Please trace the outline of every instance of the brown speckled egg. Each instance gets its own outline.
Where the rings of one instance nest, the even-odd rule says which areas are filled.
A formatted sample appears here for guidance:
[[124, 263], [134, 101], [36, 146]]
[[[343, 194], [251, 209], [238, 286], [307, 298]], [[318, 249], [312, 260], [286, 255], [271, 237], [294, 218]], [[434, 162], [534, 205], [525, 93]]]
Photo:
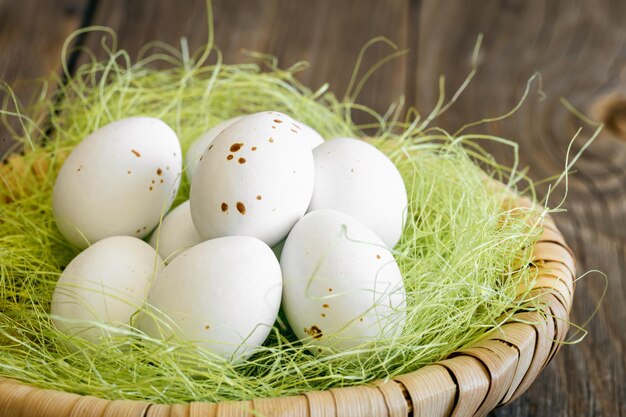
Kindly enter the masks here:
[[304, 215], [311, 199], [314, 183], [314, 166], [311, 148], [300, 133], [294, 132], [294, 120], [285, 114], [274, 112], [263, 112], [247, 116], [230, 125], [215, 138], [210, 148], [205, 151], [195, 171], [190, 194], [191, 214], [198, 233], [205, 239], [231, 235], [254, 236], [272, 246], [284, 239], [293, 225]]
[[283, 307], [288, 321], [295, 333], [313, 353], [317, 354], [320, 347], [323, 353], [348, 351], [364, 344], [394, 337], [402, 331], [406, 316], [405, 290], [400, 270], [393, 256], [377, 234], [356, 218], [334, 210], [318, 210], [309, 213], [296, 224], [285, 241], [280, 260], [283, 277]]
[[152, 284], [147, 301], [152, 314], [139, 314], [137, 327], [151, 337], [168, 339], [173, 336], [196, 344], [213, 353], [233, 362], [238, 362], [250, 356], [267, 338], [277, 317], [282, 293], [282, 282], [280, 266], [269, 247], [257, 239], [244, 236], [230, 236], [202, 242], [183, 252], [164, 268]]
[[169, 209], [178, 188], [182, 166], [181, 148], [176, 134], [168, 125], [159, 119], [147, 117], [133, 117], [113, 122], [95, 131], [76, 146], [62, 166], [55, 183], [53, 194], [53, 207], [56, 222], [60, 230], [70, 243], [81, 248], [109, 236], [124, 235], [143, 238], [157, 225], [163, 211]]

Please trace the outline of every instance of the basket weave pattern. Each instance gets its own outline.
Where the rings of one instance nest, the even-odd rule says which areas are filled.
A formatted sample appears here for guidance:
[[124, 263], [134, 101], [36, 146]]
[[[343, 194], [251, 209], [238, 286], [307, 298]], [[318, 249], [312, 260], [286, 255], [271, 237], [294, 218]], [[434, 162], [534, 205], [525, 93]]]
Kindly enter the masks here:
[[[235, 417], [268, 416], [301, 417], [327, 416], [346, 417], [384, 416], [395, 417], [411, 415], [415, 417], [484, 416], [491, 410], [514, 400], [524, 393], [559, 349], [566, 336], [575, 285], [575, 267], [574, 256], [551, 217], [545, 216], [543, 223], [543, 232], [533, 250], [533, 267], [537, 269], [537, 277], [528, 295], [541, 302], [543, 311], [523, 312], [515, 314], [512, 319], [474, 345], [453, 353], [447, 359], [385, 382], [381, 381], [370, 385], [311, 392], [296, 396], [235, 402], [162, 405], [139, 401], [109, 400], [33, 387], [10, 379], [0, 378], [0, 417]], [[528, 199], [516, 197], [510, 203], [519, 207], [532, 205]]]

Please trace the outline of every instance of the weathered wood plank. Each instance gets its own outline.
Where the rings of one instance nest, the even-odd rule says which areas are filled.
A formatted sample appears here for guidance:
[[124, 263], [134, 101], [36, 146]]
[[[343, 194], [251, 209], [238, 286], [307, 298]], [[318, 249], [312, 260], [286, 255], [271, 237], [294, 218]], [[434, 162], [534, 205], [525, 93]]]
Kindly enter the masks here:
[[[327, 82], [340, 98], [344, 94], [360, 49], [368, 41], [377, 36], [386, 36], [402, 49], [406, 46], [406, 33], [408, 25], [408, 0], [398, 0], [390, 2], [354, 0], [338, 2], [331, 0], [297, 2], [286, 0], [214, 0], [213, 4], [215, 28], [215, 44], [223, 51], [225, 63], [251, 62], [251, 58], [241, 53], [244, 49], [276, 55], [282, 68], [303, 60], [311, 61], [311, 67], [298, 75], [301, 81], [314, 89]], [[192, 51], [207, 43], [207, 23], [204, 0], [183, 2], [155, 1], [149, 2], [114, 0], [99, 3], [92, 23], [111, 27], [118, 32], [119, 46], [128, 50], [133, 57], [145, 43], [157, 39], [173, 45], [180, 45], [180, 38], [185, 36]], [[371, 78], [359, 102], [384, 113], [391, 103], [404, 93], [406, 81], [406, 59], [400, 58], [387, 64]], [[372, 48], [362, 65], [366, 69], [390, 52], [390, 48], [381, 46]], [[89, 36], [87, 43], [88, 47], [97, 48], [100, 36]], [[370, 121], [360, 114], [359, 121]]]
[[[419, 25], [415, 94], [417, 106], [423, 113], [431, 109], [438, 96], [437, 78], [444, 73], [450, 93], [461, 84], [469, 71], [471, 54], [479, 32], [485, 35], [479, 61], [479, 72], [472, 83], [456, 104], [434, 124], [453, 130], [469, 122], [503, 114], [514, 106], [523, 93], [527, 80], [537, 70], [542, 73], [546, 99], [541, 101], [535, 84], [527, 101], [517, 114], [503, 121], [470, 131], [487, 132], [515, 140], [519, 144], [521, 165], [530, 167], [530, 175], [535, 181], [562, 172], [569, 140], [581, 124], [558, 102], [562, 96], [589, 115], [594, 104], [609, 92], [623, 92], [626, 87], [623, 72], [626, 61], [626, 32], [623, 26], [626, 15], [626, 3], [618, 1], [581, 2], [505, 1], [468, 2], [461, 0], [443, 2], [422, 0], [415, 24]], [[494, 412], [494, 416], [544, 416], [621, 415], [626, 412], [623, 346], [626, 332], [626, 311], [623, 307], [626, 275], [626, 137], [623, 130], [624, 98], [613, 105], [605, 118], [613, 119], [613, 132], [606, 130], [583, 156], [577, 165], [578, 172], [570, 177], [568, 199], [565, 206], [569, 213], [556, 215], [555, 219], [580, 261], [579, 271], [596, 268], [608, 273], [609, 292], [599, 312], [589, 326], [589, 335], [581, 345], [563, 348], [525, 396], [510, 406]], [[582, 323], [589, 317], [600, 300], [605, 281], [596, 274], [579, 283], [573, 310], [573, 322]], [[501, 146], [487, 146], [500, 162], [511, 164], [511, 151]], [[555, 204], [563, 194], [562, 186], [550, 201]], [[582, 140], [573, 146], [574, 153], [581, 148]], [[602, 110], [595, 115], [602, 119]]]
[[[48, 1], [26, 0], [0, 0], [0, 78], [13, 86], [17, 96], [22, 102], [27, 102], [36, 91], [26, 81], [60, 72], [61, 68], [61, 52], [64, 41], [69, 34], [80, 27], [88, 2], [87, 0], [54, 0]], [[11, 146], [12, 142], [9, 137], [8, 132], [0, 127], [0, 157]]]

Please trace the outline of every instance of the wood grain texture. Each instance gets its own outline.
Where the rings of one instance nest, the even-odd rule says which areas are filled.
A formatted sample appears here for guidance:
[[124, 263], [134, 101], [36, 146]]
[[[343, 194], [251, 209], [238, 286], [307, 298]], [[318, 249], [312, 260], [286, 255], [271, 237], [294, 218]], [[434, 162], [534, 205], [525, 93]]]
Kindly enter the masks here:
[[[626, 416], [624, 347], [626, 324], [626, 151], [626, 3], [619, 0], [583, 1], [501, 0], [475, 1], [453, 0], [334, 1], [244, 0], [215, 0], [214, 5], [216, 44], [222, 49], [226, 63], [251, 61], [242, 52], [242, 48], [275, 54], [283, 68], [304, 59], [312, 65], [298, 77], [313, 89], [327, 81], [339, 97], [344, 93], [360, 47], [373, 36], [384, 35], [412, 53], [386, 65], [369, 81], [359, 101], [382, 112], [402, 93], [423, 112], [429, 111], [437, 97], [437, 77], [445, 74], [450, 91], [459, 85], [470, 70], [470, 58], [478, 33], [485, 34], [477, 76], [458, 102], [434, 124], [453, 130], [467, 122], [504, 113], [514, 106], [534, 71], [541, 71], [546, 98], [541, 101], [535, 87], [518, 113], [507, 120], [471, 130], [501, 135], [519, 143], [521, 165], [530, 167], [529, 176], [536, 180], [562, 171], [569, 140], [580, 124], [558, 101], [563, 96], [588, 115], [608, 124], [608, 128], [582, 157], [570, 182], [566, 213], [554, 217], [578, 259], [578, 271], [598, 268], [608, 275], [609, 292], [596, 317], [590, 323], [586, 341], [574, 346], [565, 346], [524, 395], [511, 404], [490, 414], [495, 417], [540, 416]], [[0, 79], [11, 81], [42, 76], [60, 69], [60, 51], [64, 38], [81, 24], [88, 3], [96, 6], [92, 18], [82, 23], [109, 25], [118, 32], [119, 45], [135, 55], [146, 42], [157, 39], [177, 46], [184, 35], [193, 51], [207, 41], [205, 1], [71, 0], [0, 0]], [[573, 322], [582, 323], [591, 315], [602, 295], [604, 280], [596, 274], [578, 282], [573, 304]], [[500, 162], [511, 164], [511, 153], [501, 146], [488, 147]], [[378, 60], [389, 50], [375, 47], [364, 63], [365, 68]], [[100, 37], [92, 34], [84, 40], [88, 47], [97, 47]], [[560, 336], [563, 329], [557, 324], [545, 329]], [[567, 284], [562, 291], [564, 304], [570, 302]], [[18, 88], [18, 94], [25, 99], [33, 92]], [[0, 131], [0, 152], [7, 146]], [[562, 191], [558, 189], [552, 201], [558, 201]], [[515, 331], [527, 332], [522, 324]], [[582, 142], [574, 144], [574, 153]]]
[[[444, 74], [451, 91], [460, 85], [470, 70], [471, 54], [479, 32], [485, 35], [479, 61], [479, 71], [472, 83], [454, 106], [434, 124], [453, 130], [469, 122], [506, 113], [520, 99], [529, 77], [536, 71], [541, 71], [546, 98], [540, 101], [536, 86], [518, 113], [508, 119], [472, 131], [487, 132], [515, 140], [519, 144], [521, 165], [530, 167], [529, 176], [537, 181], [563, 171], [567, 146], [576, 129], [582, 124], [558, 102], [562, 96], [590, 116], [595, 105], [611, 94], [623, 95], [625, 87], [626, 47], [626, 3], [618, 1], [585, 2], [581, 1], [502, 1], [468, 2], [460, 0], [443, 2], [422, 0], [416, 24], [419, 28], [419, 37], [415, 92], [417, 108], [423, 112], [429, 110], [437, 98], [437, 76]], [[494, 412], [492, 416], [609, 416], [626, 415], [624, 361], [626, 311], [624, 307], [626, 270], [626, 137], [615, 126], [612, 131], [607, 129], [587, 151], [576, 166], [577, 172], [570, 177], [568, 198], [564, 206], [569, 213], [555, 215], [555, 219], [578, 258], [578, 271], [600, 269], [608, 275], [609, 291], [597, 315], [588, 326], [589, 334], [582, 344], [564, 347], [526, 394], [511, 405]], [[574, 299], [572, 321], [582, 324], [593, 312], [601, 297], [606, 281], [598, 274], [593, 274], [578, 283], [577, 295]], [[596, 117], [613, 118], [617, 127], [624, 114], [623, 100], [617, 100], [612, 111], [596, 111]], [[508, 164], [512, 163], [511, 152], [503, 147], [488, 146], [497, 159]], [[557, 191], [551, 201], [558, 202], [563, 189]], [[582, 140], [574, 144], [573, 152], [581, 148]]]
[[[33, 94], [38, 92], [28, 80], [47, 77], [52, 73], [61, 73], [61, 51], [64, 41], [69, 34], [80, 27], [88, 0], [54, 0], [48, 1], [26, 0], [0, 0], [0, 79], [12, 85], [19, 100], [25, 103], [29, 102]], [[8, 131], [0, 127], [0, 157], [7, 151], [13, 142], [9, 137]]]
[[[332, 91], [342, 98], [346, 90], [360, 49], [367, 41], [377, 36], [386, 36], [401, 49], [407, 47], [408, 0], [385, 2], [374, 0], [347, 0], [339, 3], [333, 0], [307, 1], [267, 0], [214, 0], [213, 5], [215, 28], [215, 43], [223, 52], [225, 63], [253, 62], [252, 58], [244, 54], [246, 50], [266, 53], [276, 56], [280, 66], [285, 68], [305, 59], [313, 65], [298, 75], [299, 79], [314, 90], [328, 82]], [[207, 42], [207, 24], [205, 2], [201, 0], [178, 2], [160, 1], [147, 3], [136, 0], [110, 0], [98, 4], [92, 23], [111, 27], [118, 32], [119, 46], [128, 50], [133, 57], [146, 42], [157, 39], [173, 45], [180, 45], [180, 38], [186, 36], [191, 52]], [[387, 64], [370, 79], [365, 91], [359, 97], [359, 102], [380, 112], [385, 112], [393, 101], [406, 91], [406, 60], [403, 56]], [[392, 51], [389, 47], [378, 45], [371, 49], [363, 63], [365, 70]], [[86, 45], [96, 50], [101, 36], [89, 36]], [[358, 122], [372, 121], [363, 114], [356, 114]]]

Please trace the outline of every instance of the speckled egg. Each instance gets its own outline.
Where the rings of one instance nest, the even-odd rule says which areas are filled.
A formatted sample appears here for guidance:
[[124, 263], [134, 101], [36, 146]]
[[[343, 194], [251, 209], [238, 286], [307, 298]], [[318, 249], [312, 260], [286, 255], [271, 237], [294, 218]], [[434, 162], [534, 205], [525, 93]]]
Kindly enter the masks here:
[[174, 131], [161, 120], [147, 117], [133, 117], [111, 123], [99, 129], [80, 142], [65, 161], [57, 177], [53, 192], [53, 205], [55, 220], [62, 234], [76, 247], [83, 248], [94, 242], [110, 236], [125, 235], [143, 238], [157, 225], [163, 212], [169, 208], [177, 191], [182, 167], [180, 144]]
[[166, 263], [168, 263], [186, 249], [204, 241], [198, 234], [192, 221], [189, 201], [186, 201], [175, 208], [166, 215], [163, 219], [160, 226], [153, 232], [149, 242], [151, 246], [157, 250]]
[[240, 119], [243, 116], [238, 116], [233, 118], [220, 122], [194, 141], [187, 151], [185, 158], [185, 171], [189, 180], [192, 181], [194, 172], [197, 166], [199, 159], [218, 134], [233, 123]]
[[[84, 339], [92, 343], [97, 343], [103, 337], [107, 337], [118, 327], [128, 328], [131, 316], [144, 305], [150, 283], [162, 268], [162, 260], [155, 250], [142, 240], [127, 236], [116, 236], [100, 240], [83, 251], [68, 264], [58, 280], [51, 302], [52, 319], [56, 327], [63, 333]], [[106, 329], [100, 325], [111, 326]]]
[[[266, 339], [277, 317], [281, 299], [282, 281], [279, 263], [268, 246], [256, 238], [241, 236], [230, 236], [203, 242], [185, 251], [166, 266], [151, 287], [148, 298], [148, 305], [153, 314], [140, 314], [137, 327], [151, 337], [167, 339], [174, 336], [186, 341], [195, 342], [199, 346], [225, 359], [237, 362], [250, 356]], [[158, 317], [158, 321], [151, 318]]]
[[290, 326], [311, 352], [323, 354], [348, 351], [360, 345], [393, 337], [401, 332], [405, 319], [405, 290], [401, 274], [397, 264], [383, 241], [370, 229], [360, 221], [346, 214], [331, 210], [319, 210], [307, 214], [295, 225], [285, 242], [280, 261], [284, 281], [283, 307]]
[[331, 209], [343, 212], [357, 218], [376, 232], [389, 248], [393, 248], [400, 239], [406, 219], [407, 193], [403, 180], [397, 168], [389, 158], [373, 146], [361, 140], [348, 138], [340, 138], [327, 141], [313, 150], [315, 165], [315, 188], [309, 210]]
[[190, 196], [192, 218], [198, 232], [204, 239], [232, 235], [253, 236], [272, 246], [281, 241], [306, 211], [312, 195], [314, 183], [314, 167], [311, 149], [306, 143], [300, 126], [287, 115], [276, 112], [263, 112], [247, 116], [234, 123], [217, 136], [200, 159], [192, 182]]

